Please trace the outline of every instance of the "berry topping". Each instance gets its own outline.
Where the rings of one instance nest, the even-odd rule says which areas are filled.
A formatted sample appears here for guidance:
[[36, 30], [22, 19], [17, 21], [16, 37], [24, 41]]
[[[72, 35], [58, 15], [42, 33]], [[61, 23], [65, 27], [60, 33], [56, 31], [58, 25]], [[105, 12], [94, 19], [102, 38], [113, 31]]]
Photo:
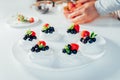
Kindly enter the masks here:
[[80, 41], [85, 44], [88, 42], [91, 44], [92, 43], [96, 41], [96, 38], [94, 38], [98, 35], [93, 32], [90, 34], [90, 32], [86, 31], [82, 31], [81, 36], [81, 37]]
[[47, 46], [45, 41], [39, 41], [35, 46], [31, 48], [32, 53], [33, 52], [37, 52], [49, 50], [49, 46]]
[[47, 33], [45, 34], [50, 33], [52, 34], [55, 30], [54, 27], [51, 26], [47, 23], [43, 26], [42, 31], [42, 32]]
[[80, 26], [77, 24], [72, 24], [67, 31], [67, 33], [69, 33], [74, 34], [79, 33]]
[[34, 31], [28, 30], [23, 38], [25, 40], [33, 41], [31, 40], [36, 39], [37, 39], [36, 34]]
[[29, 20], [30, 23], [33, 23], [34, 22], [34, 18], [32, 16]]
[[85, 30], [81, 32], [81, 37], [83, 38], [89, 36], [90, 36], [90, 32], [86, 30]]
[[69, 55], [73, 54], [71, 53], [76, 54], [79, 48], [79, 45], [74, 43], [72, 43], [67, 45], [63, 48], [62, 52], [65, 53], [67, 53]]

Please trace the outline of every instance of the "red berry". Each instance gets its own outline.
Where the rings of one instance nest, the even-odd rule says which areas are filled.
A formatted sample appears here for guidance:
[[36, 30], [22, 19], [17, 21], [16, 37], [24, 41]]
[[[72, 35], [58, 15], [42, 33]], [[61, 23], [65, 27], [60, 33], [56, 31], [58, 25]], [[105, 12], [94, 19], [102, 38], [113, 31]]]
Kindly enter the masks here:
[[46, 42], [44, 41], [40, 41], [36, 44], [46, 46]]
[[78, 52], [79, 45], [74, 43], [69, 44], [71, 45], [71, 50], [77, 50]]
[[33, 30], [31, 33], [32, 36], [36, 36], [36, 34]]
[[81, 37], [83, 38], [89, 36], [90, 36], [90, 32], [86, 30], [83, 30], [81, 33]]
[[78, 33], [80, 29], [80, 27], [77, 23], [76, 25], [75, 23], [74, 28]]
[[34, 22], [34, 18], [32, 16], [29, 20], [30, 23], [33, 23]]
[[43, 25], [45, 26], [44, 27], [48, 28], [49, 26], [49, 24], [47, 23]]

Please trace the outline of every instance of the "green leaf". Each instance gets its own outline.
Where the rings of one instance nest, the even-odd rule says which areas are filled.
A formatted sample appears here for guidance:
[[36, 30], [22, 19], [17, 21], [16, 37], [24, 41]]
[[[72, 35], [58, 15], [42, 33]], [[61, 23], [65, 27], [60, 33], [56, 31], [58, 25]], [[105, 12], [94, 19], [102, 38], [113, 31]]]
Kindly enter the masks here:
[[26, 34], [31, 35], [32, 31], [31, 33], [31, 30], [28, 30], [26, 33]]
[[93, 31], [90, 36], [90, 38], [94, 38], [98, 35], [97, 34], [96, 35]]
[[45, 47], [41, 44], [40, 43], [39, 48], [42, 48]]
[[73, 24], [68, 28], [72, 30], [74, 28], [74, 24]]

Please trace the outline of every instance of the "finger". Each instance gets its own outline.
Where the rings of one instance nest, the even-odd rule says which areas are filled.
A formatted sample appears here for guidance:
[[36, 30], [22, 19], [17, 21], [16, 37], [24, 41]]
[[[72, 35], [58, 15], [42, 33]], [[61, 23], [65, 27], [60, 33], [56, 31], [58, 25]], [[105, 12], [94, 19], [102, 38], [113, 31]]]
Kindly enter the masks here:
[[81, 0], [77, 1], [77, 3], [84, 3], [88, 1], [89, 0]]
[[75, 11], [70, 14], [69, 14], [68, 18], [72, 19], [73, 18], [77, 16], [82, 14], [84, 12], [81, 10], [77, 10]]
[[84, 14], [80, 15], [70, 20], [75, 23], [76, 22], [84, 22], [86, 20], [86, 16], [87, 15]]

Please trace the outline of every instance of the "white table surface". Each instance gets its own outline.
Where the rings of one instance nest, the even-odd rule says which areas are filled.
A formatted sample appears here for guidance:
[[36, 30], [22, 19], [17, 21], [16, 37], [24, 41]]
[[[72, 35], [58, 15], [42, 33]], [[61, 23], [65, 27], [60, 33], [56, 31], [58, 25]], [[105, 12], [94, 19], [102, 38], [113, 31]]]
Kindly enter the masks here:
[[[82, 28], [92, 30], [96, 32], [112, 42], [115, 46], [115, 47], [110, 46], [113, 50], [117, 48], [117, 51], [113, 52], [114, 55], [109, 55], [110, 57], [110, 59], [106, 59], [103, 64], [101, 64], [102, 62], [100, 64], [96, 63], [91, 64], [88, 66], [79, 70], [74, 71], [62, 72], [52, 72], [42, 71], [38, 72], [39, 76], [38, 76], [35, 74], [30, 72], [21, 65], [14, 57], [12, 51], [12, 47], [16, 41], [17, 41], [20, 39], [21, 35], [27, 28], [22, 28], [20, 29], [16, 28], [12, 28], [7, 24], [6, 23], [7, 18], [10, 16], [19, 12], [23, 13], [28, 14], [39, 17], [42, 19], [42, 24], [46, 22], [56, 25], [63, 26], [68, 22], [65, 18], [60, 16], [61, 15], [53, 14], [45, 15], [41, 15], [33, 9], [30, 8], [30, 5], [36, 0], [0, 0], [0, 49], [0, 80], [57, 80], [67, 80], [65, 79], [74, 80], [72, 79], [77, 80], [120, 80], [120, 61], [120, 50], [119, 52], [120, 44], [120, 36], [119, 38], [120, 30], [120, 22], [116, 20], [109, 17], [106, 17], [100, 18], [94, 22], [89, 24], [83, 25], [81, 25]], [[41, 25], [39, 25], [35, 27], [31, 27], [31, 29], [36, 30], [38, 30], [40, 26]]]

